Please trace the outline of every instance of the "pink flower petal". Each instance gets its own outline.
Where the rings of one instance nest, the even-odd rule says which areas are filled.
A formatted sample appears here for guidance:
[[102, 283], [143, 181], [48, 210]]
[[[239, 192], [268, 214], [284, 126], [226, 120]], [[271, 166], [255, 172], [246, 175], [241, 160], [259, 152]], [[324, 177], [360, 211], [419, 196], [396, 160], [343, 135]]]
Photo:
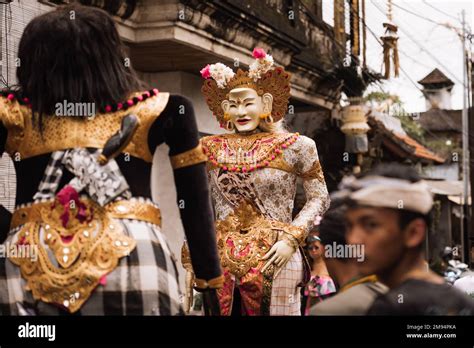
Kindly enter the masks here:
[[101, 277], [99, 281], [100, 284], [104, 286], [108, 283], [107, 282], [106, 275], [105, 275]]
[[266, 56], [266, 52], [261, 48], [254, 48], [253, 52], [252, 54], [254, 58], [258, 59], [265, 58]]
[[207, 65], [201, 70], [200, 71], [202, 77], [206, 79], [210, 78], [211, 77], [210, 70], [210, 66], [209, 64]]

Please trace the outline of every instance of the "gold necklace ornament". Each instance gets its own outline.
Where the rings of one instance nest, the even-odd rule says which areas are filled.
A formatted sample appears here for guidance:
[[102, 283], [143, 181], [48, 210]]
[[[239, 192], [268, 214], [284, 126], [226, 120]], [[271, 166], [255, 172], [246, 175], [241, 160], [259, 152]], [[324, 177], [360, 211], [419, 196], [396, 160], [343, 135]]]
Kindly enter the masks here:
[[218, 135], [206, 137], [201, 140], [204, 153], [208, 156], [210, 165], [215, 168], [220, 168], [225, 171], [242, 172], [251, 172], [255, 170], [267, 167], [282, 167], [283, 170], [291, 171], [288, 164], [284, 163], [283, 152], [298, 139], [300, 133], [276, 133], [263, 132], [249, 135], [233, 134]]

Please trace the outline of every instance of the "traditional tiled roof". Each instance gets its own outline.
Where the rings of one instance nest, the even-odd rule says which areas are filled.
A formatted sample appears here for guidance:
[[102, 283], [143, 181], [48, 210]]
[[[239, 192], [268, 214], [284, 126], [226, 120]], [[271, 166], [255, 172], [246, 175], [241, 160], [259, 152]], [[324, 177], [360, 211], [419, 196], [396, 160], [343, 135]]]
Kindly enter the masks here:
[[417, 82], [426, 87], [435, 85], [439, 85], [440, 87], [445, 86], [453, 86], [454, 82], [451, 80], [442, 72], [439, 69], [435, 68], [435, 69], [422, 79]]
[[446, 110], [434, 108], [424, 112], [420, 113], [419, 124], [425, 129], [432, 132], [435, 131], [447, 131], [462, 132], [462, 110]]
[[407, 145], [412, 148], [412, 152], [416, 157], [423, 158], [439, 163], [444, 163], [445, 161], [444, 159], [422, 145], [412, 138], [406, 135], [396, 134], [398, 133], [392, 133], [398, 140], [403, 142]]
[[[405, 131], [401, 128], [400, 121], [394, 117], [387, 114], [372, 111], [369, 115], [369, 122], [370, 126], [383, 135], [383, 143], [388, 147], [399, 155], [425, 162], [445, 163], [445, 159], [444, 159], [418, 142], [414, 139], [407, 135]], [[390, 119], [394, 122], [387, 122], [387, 119]]]

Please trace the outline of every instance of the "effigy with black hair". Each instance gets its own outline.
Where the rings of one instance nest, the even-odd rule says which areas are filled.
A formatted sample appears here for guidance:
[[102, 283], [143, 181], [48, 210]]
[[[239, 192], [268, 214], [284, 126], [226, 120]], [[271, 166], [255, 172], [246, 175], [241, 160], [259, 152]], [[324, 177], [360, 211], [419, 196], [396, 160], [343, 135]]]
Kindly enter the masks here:
[[[183, 315], [175, 258], [161, 229], [162, 217], [158, 206], [151, 198], [150, 180], [153, 155], [158, 145], [167, 143], [178, 196], [187, 203], [180, 211], [196, 274], [196, 288], [203, 293], [207, 314], [219, 314], [216, 291], [223, 283], [216, 245], [205, 167], [207, 158], [201, 150], [192, 103], [182, 97], [153, 89], [138, 91], [140, 82], [132, 69], [124, 66], [122, 46], [112, 19], [106, 12], [95, 8], [71, 4], [36, 18], [27, 25], [21, 41], [19, 53], [22, 63], [18, 68], [19, 88], [4, 91], [0, 97], [0, 154], [5, 151], [14, 159], [18, 185], [15, 211], [1, 221], [0, 238], [11, 250], [28, 251], [11, 253], [0, 261], [0, 315], [56, 315], [67, 314], [96, 315]], [[110, 45], [97, 45], [97, 39], [109, 39]], [[75, 10], [76, 20], [68, 20], [69, 10]], [[38, 61], [53, 70], [37, 69]], [[55, 49], [41, 49], [48, 45], [60, 45]], [[186, 112], [174, 117], [183, 105]], [[55, 84], [45, 86], [46, 77]], [[74, 36], [82, 45], [78, 45], [68, 35]], [[52, 38], [46, 42], [38, 39], [45, 36]]]

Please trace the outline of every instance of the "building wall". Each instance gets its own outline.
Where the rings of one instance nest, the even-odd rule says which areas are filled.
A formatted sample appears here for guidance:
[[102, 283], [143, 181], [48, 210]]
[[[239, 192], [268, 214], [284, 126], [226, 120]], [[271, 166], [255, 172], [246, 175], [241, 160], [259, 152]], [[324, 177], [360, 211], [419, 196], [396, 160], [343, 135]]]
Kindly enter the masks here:
[[452, 110], [451, 101], [452, 96], [451, 93], [452, 86], [439, 89], [433, 90], [424, 89], [429, 97], [425, 102], [426, 106], [426, 110], [433, 108], [438, 108], [446, 110]]
[[153, 73], [147, 73], [137, 72], [141, 79], [150, 84], [150, 86], [158, 88], [160, 91], [180, 94], [190, 99], [193, 104], [199, 131], [204, 133], [213, 134], [223, 133], [223, 131], [207, 106], [201, 91], [203, 80], [198, 74], [192, 74], [180, 71], [171, 71], [173, 72]]
[[[18, 47], [22, 33], [27, 24], [35, 17], [51, 9], [52, 7], [33, 0], [25, 1], [20, 1], [16, 0], [8, 5], [0, 4], [0, 70], [1, 79], [0, 88], [4, 88], [16, 84], [16, 66], [22, 63], [17, 60]], [[0, 203], [12, 212], [15, 203], [16, 187], [16, 177], [12, 161], [8, 155], [4, 154], [0, 159]], [[5, 24], [5, 18], [7, 18], [7, 22]]]
[[457, 181], [459, 178], [459, 163], [448, 163], [450, 164], [435, 165], [431, 165], [423, 168], [423, 175], [428, 178], [433, 179], [439, 179]]

